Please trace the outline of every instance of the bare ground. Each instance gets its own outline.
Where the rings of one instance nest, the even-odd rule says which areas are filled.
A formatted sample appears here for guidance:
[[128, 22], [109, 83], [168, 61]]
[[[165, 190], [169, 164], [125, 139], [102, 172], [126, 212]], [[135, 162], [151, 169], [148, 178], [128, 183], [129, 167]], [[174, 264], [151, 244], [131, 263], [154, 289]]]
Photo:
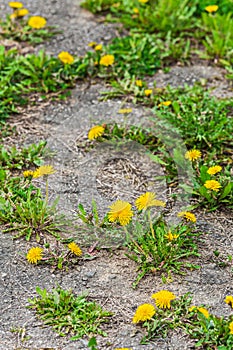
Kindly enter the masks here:
[[[157, 275], [146, 276], [141, 282], [136, 290], [131, 287], [136, 275], [136, 265], [124, 255], [124, 249], [95, 251], [95, 259], [83, 262], [66, 272], [51, 272], [50, 267], [36, 266], [29, 266], [24, 257], [26, 250], [33, 245], [22, 240], [12, 241], [10, 235], [1, 233], [0, 248], [1, 252], [0, 287], [0, 349], [43, 349], [48, 348], [65, 350], [78, 349], [87, 349], [87, 339], [72, 342], [67, 338], [62, 338], [38, 321], [33, 311], [25, 308], [28, 303], [28, 298], [35, 297], [35, 286], [50, 290], [58, 284], [79, 294], [87, 291], [90, 297], [107, 309], [114, 312], [114, 316], [106, 326], [107, 338], [97, 337], [99, 348], [108, 350], [117, 347], [131, 347], [135, 350], [154, 349], [193, 349], [193, 343], [188, 337], [179, 332], [170, 335], [168, 339], [160, 339], [146, 346], [140, 345], [141, 333], [140, 328], [134, 326], [131, 321], [136, 307], [141, 303], [150, 302], [150, 295], [160, 289], [169, 289], [177, 295], [192, 291], [194, 304], [206, 304], [213, 313], [220, 315], [229, 315], [229, 309], [223, 301], [226, 295], [233, 294], [232, 277], [232, 267], [229, 263], [225, 268], [220, 262], [233, 253], [232, 240], [232, 214], [226, 210], [212, 214], [197, 212], [199, 231], [207, 232], [200, 243], [201, 257], [196, 260], [202, 269], [190, 271], [185, 277], [173, 276], [173, 281], [167, 285], [161, 284], [161, 278]], [[56, 176], [51, 177], [50, 190], [51, 200], [60, 195], [59, 210], [72, 217], [80, 201], [90, 207], [90, 199], [94, 196], [102, 209], [106, 209], [110, 201], [109, 194], [101, 187], [96, 186], [96, 178], [103, 182], [104, 173], [103, 169], [107, 162], [111, 163], [113, 156], [111, 149], [97, 157], [94, 151], [87, 155], [77, 146], [92, 125], [97, 122], [113, 121], [122, 122], [122, 116], [117, 113], [122, 104], [121, 100], [98, 102], [99, 91], [106, 88], [100, 84], [89, 86], [80, 83], [73, 91], [71, 98], [64, 103], [52, 103], [23, 111], [12, 123], [16, 123], [19, 133], [16, 140], [5, 141], [22, 145], [46, 139], [49, 147], [55, 154], [52, 162], [57, 171]], [[25, 2], [25, 6], [34, 14], [44, 15], [50, 24], [59, 26], [64, 32], [45, 45], [47, 51], [56, 55], [62, 50], [81, 55], [88, 49], [87, 43], [91, 41], [106, 43], [117, 34], [114, 26], [96, 22], [93, 16], [79, 7], [80, 1], [37, 0]], [[201, 79], [206, 79], [219, 97], [228, 96], [233, 93], [224, 77], [224, 70], [197, 65], [188, 67], [175, 66], [167, 75], [160, 71], [148, 82], [152, 84], [155, 79], [158, 86], [191, 84]], [[148, 112], [140, 106], [133, 106], [133, 112], [127, 122], [137, 124], [148, 123]], [[122, 186], [121, 169], [118, 164], [115, 171], [119, 178], [117, 190], [125, 197], [135, 188], [135, 178]], [[138, 161], [131, 149], [131, 165], [137, 167]], [[6, 0], [0, 7], [2, 14], [8, 5]], [[213, 250], [220, 250], [220, 259], [215, 258]], [[162, 184], [161, 196], [167, 195]], [[161, 169], [155, 168], [155, 173], [160, 175]], [[75, 237], [79, 240], [79, 232], [74, 232]], [[118, 152], [114, 157], [119, 157]]]

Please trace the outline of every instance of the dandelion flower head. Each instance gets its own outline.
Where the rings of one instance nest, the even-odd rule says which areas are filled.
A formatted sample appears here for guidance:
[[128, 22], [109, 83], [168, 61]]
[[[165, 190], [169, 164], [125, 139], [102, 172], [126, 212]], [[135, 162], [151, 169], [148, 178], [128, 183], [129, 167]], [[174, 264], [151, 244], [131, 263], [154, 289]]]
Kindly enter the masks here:
[[35, 29], [39, 29], [43, 28], [46, 24], [46, 19], [40, 16], [33, 16], [29, 18], [28, 23], [29, 26]]
[[95, 51], [101, 51], [102, 49], [102, 44], [99, 44], [94, 47]]
[[105, 66], [109, 66], [113, 64], [114, 62], [114, 56], [112, 55], [105, 55], [101, 57], [99, 64]]
[[229, 324], [230, 334], [232, 334], [233, 336], [233, 321]]
[[150, 96], [152, 94], [153, 90], [151, 89], [148, 89], [144, 90], [144, 92], [146, 96]]
[[177, 239], [179, 236], [179, 234], [172, 234], [172, 233], [170, 230], [167, 235], [163, 236], [168, 239], [169, 242], [173, 242], [172, 241]]
[[133, 317], [133, 321], [131, 322], [136, 323], [143, 322], [147, 320], [150, 320], [154, 315], [156, 311], [154, 306], [150, 304], [141, 304], [137, 309]]
[[32, 248], [28, 251], [27, 256], [26, 256], [29, 263], [35, 264], [42, 259], [43, 251], [43, 249], [39, 247], [34, 247]]
[[164, 207], [165, 206], [165, 202], [155, 199], [155, 193], [153, 192], [146, 192], [146, 193], [141, 195], [137, 200], [136, 198], [135, 204], [138, 210], [141, 210], [146, 209], [153, 206], [160, 206]]
[[115, 222], [117, 221], [123, 226], [127, 225], [130, 221], [133, 215], [133, 213], [131, 209], [131, 204], [127, 202], [119, 200], [118, 200], [110, 206], [110, 210], [108, 214], [108, 218], [110, 222]]
[[120, 109], [118, 112], [118, 113], [123, 114], [128, 114], [132, 112], [132, 108], [126, 108], [124, 109]]
[[133, 12], [136, 14], [140, 13], [139, 12], [138, 8], [133, 8]]
[[192, 311], [197, 312], [199, 312], [203, 314], [206, 318], [209, 318], [209, 313], [207, 309], [203, 307], [192, 306], [187, 310], [190, 312], [194, 312]]
[[33, 178], [37, 178], [43, 176], [50, 175], [54, 173], [55, 173], [55, 168], [54, 170], [53, 166], [49, 165], [43, 165], [36, 169], [33, 173]]
[[90, 42], [88, 45], [89, 47], [93, 47], [97, 45], [97, 43], [93, 41], [94, 42]]
[[177, 213], [179, 214], [176, 216], [180, 217], [184, 217], [187, 221], [191, 221], [195, 223], [196, 221], [196, 217], [193, 213], [186, 211], [184, 212]]
[[197, 306], [194, 305], [192, 306], [187, 310], [190, 312], [191, 312], [197, 309]]
[[10, 7], [14, 9], [18, 9], [23, 7], [23, 4], [20, 2], [10, 2], [8, 3], [9, 7]]
[[135, 82], [136, 86], [141, 87], [142, 87], [143, 83], [142, 80], [136, 80]]
[[33, 176], [34, 172], [35, 171], [29, 170], [27, 170], [23, 172], [23, 176], [26, 178], [27, 177]]
[[202, 313], [206, 318], [209, 318], [209, 313], [207, 309], [203, 307], [198, 307], [197, 310], [198, 311]]
[[185, 158], [191, 161], [194, 161], [200, 158], [201, 156], [201, 152], [199, 150], [193, 149], [194, 150], [187, 151], [185, 154]]
[[176, 299], [176, 296], [171, 292], [167, 290], [162, 290], [158, 292], [153, 294], [152, 297], [155, 301], [156, 305], [160, 308], [170, 308], [171, 306], [171, 304], [170, 304], [172, 300]]
[[210, 167], [207, 171], [208, 174], [213, 175], [214, 175], [222, 170], [222, 167], [217, 165], [215, 166]]
[[172, 101], [168, 100], [169, 101], [164, 101], [160, 103], [159, 103], [158, 107], [165, 106], [170, 106], [172, 103]]
[[225, 300], [224, 300], [226, 304], [230, 305], [230, 306], [233, 310], [233, 296], [226, 296]]
[[216, 192], [218, 192], [221, 187], [222, 187], [220, 183], [218, 181], [214, 180], [207, 180], [204, 184], [204, 185], [207, 189], [212, 190]]
[[138, 0], [139, 2], [144, 4], [148, 2], [150, 0]]
[[72, 64], [74, 62], [74, 58], [69, 52], [63, 51], [59, 53], [58, 56], [58, 57], [62, 63], [63, 62], [65, 64]]
[[71, 252], [77, 256], [81, 256], [82, 255], [82, 251], [80, 247], [74, 242], [72, 242], [68, 244], [68, 247]]
[[28, 9], [24, 9], [24, 8], [22, 9], [18, 9], [15, 11], [14, 12], [10, 18], [24, 17], [25, 15], [29, 14], [29, 13]]
[[88, 138], [89, 140], [93, 140], [103, 135], [104, 131], [105, 130], [103, 126], [100, 126], [98, 125], [93, 127], [89, 130], [88, 134]]
[[210, 13], [215, 12], [217, 11], [219, 7], [216, 5], [210, 5], [208, 6], [207, 7], [206, 5], [205, 10]]

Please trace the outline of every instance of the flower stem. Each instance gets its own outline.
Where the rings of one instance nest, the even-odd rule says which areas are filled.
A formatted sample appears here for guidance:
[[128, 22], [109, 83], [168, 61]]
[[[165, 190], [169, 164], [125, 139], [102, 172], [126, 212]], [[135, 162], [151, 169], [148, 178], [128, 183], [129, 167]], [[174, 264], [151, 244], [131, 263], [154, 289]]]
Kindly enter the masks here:
[[152, 232], [152, 236], [155, 240], [155, 234], [152, 221], [151, 218], [150, 210], [148, 210], [148, 218], [150, 226], [151, 234]]

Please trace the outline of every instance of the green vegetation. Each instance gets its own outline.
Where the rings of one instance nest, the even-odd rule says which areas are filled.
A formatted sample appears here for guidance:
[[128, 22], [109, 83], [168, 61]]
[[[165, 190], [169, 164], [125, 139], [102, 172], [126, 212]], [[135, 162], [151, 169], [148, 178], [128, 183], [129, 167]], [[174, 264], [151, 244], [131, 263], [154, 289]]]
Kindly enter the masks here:
[[[127, 118], [134, 108], [126, 108], [119, 111], [124, 117], [124, 124], [107, 123], [93, 127], [81, 145], [87, 152], [99, 142], [107, 141], [116, 144], [130, 139], [144, 146], [151, 158], [163, 168], [170, 192], [168, 200], [192, 198], [192, 205], [184, 210], [189, 210], [199, 207], [210, 211], [232, 207], [233, 189], [231, 166], [233, 121], [231, 115], [233, 103], [230, 99], [216, 99], [206, 88], [204, 79], [195, 87], [158, 88], [155, 81], [151, 83], [148, 78], [162, 68], [166, 74], [173, 64], [190, 64], [190, 59], [208, 59], [210, 64], [225, 66], [228, 80], [233, 79], [233, 15], [232, 0], [217, 0], [212, 6], [208, 0], [92, 0], [85, 0], [82, 6], [110, 22], [122, 23], [117, 36], [105, 46], [100, 43], [87, 43], [91, 48], [82, 58], [63, 51], [56, 57], [51, 57], [42, 50], [37, 53], [23, 54], [22, 46], [40, 43], [56, 34], [56, 30], [46, 25], [46, 19], [41, 17], [25, 19], [28, 9], [18, 10], [14, 8], [12, 14], [0, 21], [0, 39], [18, 41], [17, 49], [0, 46], [0, 141], [17, 136], [17, 128], [5, 123], [8, 116], [18, 117], [18, 108], [35, 102], [35, 96], [44, 99], [66, 98], [79, 80], [100, 81], [111, 87], [110, 91], [102, 92], [102, 101], [111, 98], [122, 98], [122, 108], [133, 103], [147, 108], [150, 113], [150, 127], [144, 128], [137, 125], [127, 125]], [[166, 221], [167, 203], [157, 199], [154, 192], [145, 192], [132, 203], [118, 200], [110, 206], [110, 210], [102, 218], [98, 211], [98, 203], [93, 199], [90, 213], [78, 202], [77, 218], [83, 221], [81, 230], [87, 246], [95, 242], [91, 249], [106, 247], [109, 240], [111, 248], [124, 246], [126, 256], [136, 263], [138, 274], [133, 284], [134, 288], [148, 274], [160, 274], [163, 283], [172, 282], [172, 273], [185, 274], [187, 269], [199, 268], [194, 259], [202, 254], [199, 248], [201, 234], [195, 226], [197, 219], [191, 211], [178, 212], [177, 216], [182, 218], [179, 224], [171, 226]], [[46, 154], [46, 142], [42, 141], [19, 150], [16, 146], [0, 145], [0, 222], [4, 232], [12, 232], [15, 238], [21, 237], [38, 244], [29, 249], [26, 255], [27, 261], [32, 264], [49, 264], [53, 269], [67, 269], [72, 265], [78, 264], [83, 253], [72, 237], [62, 238], [60, 234], [62, 230], [71, 228], [70, 220], [57, 215], [57, 200], [50, 206], [48, 179], [55, 171], [51, 165], [42, 165]], [[178, 298], [172, 293], [162, 290], [154, 305], [144, 304], [144, 311], [137, 310], [132, 323], [140, 323], [144, 330], [143, 345], [156, 338], [166, 337], [175, 328], [185, 330], [196, 342], [195, 347], [208, 349], [231, 350], [233, 346], [233, 318], [212, 316], [204, 307], [190, 306], [192, 299], [188, 293]], [[51, 325], [60, 336], [70, 336], [72, 341], [85, 336], [90, 337], [87, 347], [97, 350], [96, 334], [107, 335], [100, 326], [113, 315], [84, 295], [78, 296], [59, 287], [50, 291], [36, 287], [38, 297], [28, 301], [46, 325]], [[232, 255], [216, 260], [219, 266], [224, 267], [232, 262]], [[37, 185], [37, 177], [43, 177], [45, 188], [39, 189]], [[179, 185], [179, 169], [185, 178], [188, 173], [187, 181]], [[233, 308], [233, 296], [228, 296], [227, 303]], [[221, 253], [214, 249], [215, 258]]]
[[14, 49], [6, 51], [3, 46], [0, 46], [0, 67], [1, 71], [0, 82], [0, 105], [1, 117], [1, 121], [11, 113], [17, 113], [17, 105], [26, 105], [30, 100], [30, 96], [35, 93], [40, 94], [46, 98], [45, 94], [57, 92], [56, 96], [64, 94], [64, 90], [74, 86], [74, 81], [78, 78], [86, 74], [87, 64], [82, 64], [79, 59], [72, 65], [65, 65], [57, 58], [52, 58], [47, 55], [41, 50], [38, 55], [33, 54], [29, 54], [25, 56], [21, 55]]
[[[192, 298], [189, 292], [179, 297], [177, 297], [171, 292], [167, 290], [161, 290], [150, 297], [155, 300], [156, 308], [151, 304], [142, 304], [136, 311], [133, 320], [134, 323], [140, 323], [146, 333], [146, 335], [141, 339], [141, 344], [150, 344], [148, 342], [157, 338], [165, 337], [174, 329], [179, 329], [185, 331], [191, 338], [196, 339], [195, 348], [200, 349], [205, 349], [210, 350], [214, 348], [220, 350], [231, 350], [233, 345], [233, 319], [231, 315], [228, 317], [219, 317], [212, 314], [203, 306], [191, 306]], [[233, 296], [227, 296], [225, 300], [226, 303], [230, 304], [227, 300], [232, 300]]]
[[183, 223], [169, 228], [163, 218], [158, 219], [153, 221], [151, 228], [145, 229], [146, 225], [144, 220], [141, 224], [137, 223], [133, 230], [133, 240], [129, 236], [128, 247], [130, 252], [126, 254], [129, 258], [137, 263], [139, 272], [136, 280], [133, 284], [134, 288], [145, 275], [158, 272], [161, 274], [162, 278], [166, 280], [165, 273], [169, 278], [172, 272], [180, 274], [185, 274], [185, 268], [200, 268], [198, 265], [192, 264], [186, 259], [191, 256], [199, 256], [196, 238], [201, 235], [193, 232], [195, 231], [190, 226]]
[[54, 202], [53, 206], [49, 207], [45, 200], [44, 200], [40, 189], [31, 184], [29, 180], [25, 180], [21, 177], [12, 177], [7, 171], [1, 170], [0, 177], [0, 222], [5, 225], [3, 232], [11, 232], [15, 233], [15, 239], [24, 235], [26, 240], [30, 240], [33, 235], [36, 239], [39, 242], [45, 234], [49, 234], [59, 238], [60, 227], [62, 224], [56, 215], [56, 202]]
[[18, 150], [15, 146], [11, 147], [8, 151], [2, 144], [0, 147], [0, 166], [4, 169], [10, 169], [8, 170], [27, 168], [34, 165], [38, 166], [42, 165], [43, 160], [42, 160], [45, 153], [46, 141], [41, 141], [36, 145], [37, 144], [32, 144], [28, 147], [22, 148], [24, 149]]
[[43, 320], [46, 325], [50, 325], [59, 335], [63, 336], [70, 335], [72, 340], [78, 339], [86, 335], [100, 334], [106, 337], [106, 334], [100, 327], [102, 323], [107, 322], [112, 313], [103, 310], [99, 305], [92, 301], [89, 301], [85, 295], [76, 296], [71, 292], [58, 287], [49, 292], [45, 289], [41, 289], [37, 286], [36, 291], [39, 296], [38, 298], [28, 299], [31, 305], [28, 307], [35, 309], [40, 319]]

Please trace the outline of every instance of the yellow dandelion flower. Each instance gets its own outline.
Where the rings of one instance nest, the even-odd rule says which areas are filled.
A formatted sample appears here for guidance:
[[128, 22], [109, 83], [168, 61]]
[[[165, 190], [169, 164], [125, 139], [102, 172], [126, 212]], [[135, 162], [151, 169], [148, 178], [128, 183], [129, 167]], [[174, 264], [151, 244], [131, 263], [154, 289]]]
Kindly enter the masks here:
[[91, 42], [87, 45], [90, 47], [93, 47], [97, 45], [97, 43], [95, 42]]
[[150, 304], [141, 304], [137, 309], [133, 317], [133, 318], [132, 322], [135, 323], [143, 322], [147, 320], [150, 320], [154, 315], [156, 311], [154, 306]]
[[43, 165], [36, 169], [33, 173], [33, 178], [37, 178], [43, 176], [50, 175], [54, 173], [55, 173], [55, 171], [53, 167], [54, 166], [48, 165]]
[[174, 240], [178, 238], [180, 236], [177, 234], [172, 234], [170, 230], [167, 235], [163, 236], [168, 239], [168, 241], [172, 242]]
[[131, 348], [115, 348], [115, 350], [134, 350]]
[[68, 247], [71, 252], [77, 256], [81, 256], [82, 255], [82, 251], [80, 247], [74, 242], [72, 242], [68, 244]]
[[8, 4], [11, 8], [16, 9], [22, 8], [23, 6], [24, 5], [20, 2], [9, 2]]
[[39, 247], [35, 247], [31, 248], [28, 252], [26, 257], [29, 263], [35, 264], [42, 259], [43, 253], [43, 249]]
[[94, 47], [95, 51], [101, 51], [102, 49], [102, 44], [99, 44]]
[[141, 3], [144, 4], [148, 2], [150, 0], [137, 0]]
[[170, 308], [171, 306], [171, 304], [170, 304], [172, 300], [176, 299], [176, 296], [171, 292], [167, 290], [162, 290], [156, 293], [151, 296], [155, 301], [156, 305], [160, 308]]
[[222, 187], [220, 183], [218, 181], [214, 180], [207, 180], [204, 184], [204, 185], [207, 189], [212, 190], [218, 192], [221, 187]]
[[197, 159], [201, 157], [201, 152], [199, 150], [193, 149], [194, 150], [187, 151], [185, 154], [185, 158], [191, 161], [197, 160]]
[[109, 66], [113, 64], [114, 62], [114, 56], [109, 54], [109, 55], [102, 56], [100, 60], [99, 64], [105, 66]]
[[195, 312], [199, 311], [200, 312], [207, 318], [209, 318], [209, 313], [207, 309], [203, 307], [192, 306], [187, 310], [190, 312], [194, 311]]
[[230, 305], [230, 306], [233, 310], [233, 296], [226, 296], [225, 300], [224, 300], [226, 304]]
[[136, 198], [135, 204], [138, 210], [141, 210], [146, 209], [153, 206], [160, 206], [164, 207], [165, 206], [165, 202], [155, 199], [155, 193], [153, 192], [146, 192], [146, 193], [141, 195], [137, 200]]
[[210, 6], [206, 6], [205, 9], [208, 13], [212, 13], [217, 11], [219, 7], [220, 6], [214, 5], [208, 5]]
[[207, 171], [208, 174], [213, 175], [214, 175], [222, 170], [222, 167], [217, 165], [215, 166], [210, 167]]
[[133, 8], [133, 12], [136, 14], [140, 13], [139, 12], [138, 8]]
[[118, 113], [123, 114], [128, 114], [132, 112], [132, 108], [127, 108], [129, 109], [120, 109], [118, 112]]
[[16, 11], [14, 11], [10, 16], [11, 21], [12, 20], [16, 18], [17, 18]]
[[196, 218], [194, 214], [190, 212], [181, 212], [176, 216], [180, 217], [184, 217], [187, 221], [191, 221], [195, 223], [196, 222]]
[[26, 178], [27, 177], [33, 176], [34, 172], [35, 171], [29, 170], [27, 170], [23, 172], [23, 176]]
[[74, 58], [70, 53], [63, 51], [59, 53], [58, 57], [62, 63], [63, 62], [65, 64], [72, 64], [74, 62]]
[[19, 9], [17, 10], [12, 14], [16, 16], [13, 18], [22, 17], [23, 17], [29, 13], [28, 9]]
[[103, 135], [104, 131], [105, 130], [103, 126], [100, 126], [98, 125], [93, 127], [89, 130], [88, 134], [88, 138], [89, 140], [93, 140]]
[[119, 200], [118, 200], [110, 206], [110, 210], [108, 214], [108, 218], [110, 222], [114, 222], [117, 221], [123, 226], [127, 225], [130, 221], [133, 215], [133, 213], [131, 209], [131, 204], [127, 202]]
[[202, 313], [206, 318], [209, 318], [209, 313], [207, 309], [203, 307], [198, 307], [197, 310], [198, 311]]
[[158, 107], [165, 106], [170, 106], [172, 103], [172, 101], [168, 100], [169, 101], [164, 101], [160, 103], [159, 103]]
[[197, 309], [197, 306], [192, 306], [187, 310], [190, 312], [195, 311], [193, 310]]
[[33, 16], [29, 18], [28, 23], [29, 26], [35, 29], [39, 29], [43, 28], [46, 24], [46, 19], [40, 16]]
[[141, 87], [143, 86], [143, 84], [142, 80], [136, 80], [135, 82], [136, 86]]
[[144, 92], [146, 96], [150, 96], [152, 94], [153, 90], [151, 89], [148, 89], [144, 90]]
[[229, 325], [230, 332], [229, 333], [233, 335], [233, 320]]

